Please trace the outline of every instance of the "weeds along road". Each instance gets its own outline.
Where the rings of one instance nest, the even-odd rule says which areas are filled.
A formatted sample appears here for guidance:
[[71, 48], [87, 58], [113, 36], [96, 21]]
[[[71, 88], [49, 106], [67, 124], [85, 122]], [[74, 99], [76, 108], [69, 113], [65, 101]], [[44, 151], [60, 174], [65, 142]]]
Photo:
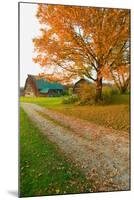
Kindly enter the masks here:
[[130, 186], [130, 182], [129, 161], [130, 157], [129, 152], [129, 133], [119, 131], [107, 128], [88, 122], [84, 120], [64, 115], [55, 111], [50, 110], [31, 103], [21, 103], [21, 105], [24, 110], [28, 115], [33, 122], [37, 125], [44, 135], [45, 134], [49, 139], [49, 140], [56, 144], [63, 153], [76, 165], [85, 173], [86, 177], [94, 183], [94, 191], [108, 191], [125, 190], [129, 190]]

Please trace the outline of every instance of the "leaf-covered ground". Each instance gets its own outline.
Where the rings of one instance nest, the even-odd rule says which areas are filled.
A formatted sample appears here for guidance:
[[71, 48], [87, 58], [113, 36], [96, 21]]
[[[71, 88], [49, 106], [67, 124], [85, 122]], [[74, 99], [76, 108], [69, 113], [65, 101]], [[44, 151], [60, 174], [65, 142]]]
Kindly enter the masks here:
[[129, 106], [127, 105], [110, 105], [108, 106], [80, 106], [74, 107], [76, 106], [71, 106], [67, 108], [58, 109], [58, 111], [66, 115], [71, 116], [77, 117], [97, 124], [100, 125], [118, 130], [129, 131], [130, 127], [130, 115]]
[[50, 109], [56, 110], [66, 115], [71, 116], [77, 117], [97, 124], [100, 125], [118, 130], [129, 131], [130, 127], [130, 116], [129, 99], [129, 95], [114, 95], [113, 94], [111, 103], [112, 104], [103, 106], [101, 105], [86, 105], [80, 106], [72, 104], [62, 104], [62, 98], [64, 97], [49, 97], [41, 98], [39, 97], [37, 98], [21, 97], [21, 101], [24, 102], [35, 103], [43, 107], [46, 107]]
[[31, 120], [30, 120], [25, 112], [21, 108], [20, 113], [20, 197], [37, 196], [46, 195], [59, 194], [74, 193], [91, 192], [91, 185], [89, 181], [85, 178], [84, 174], [71, 163], [60, 151], [57, 146], [48, 140], [46, 136], [44, 136]]

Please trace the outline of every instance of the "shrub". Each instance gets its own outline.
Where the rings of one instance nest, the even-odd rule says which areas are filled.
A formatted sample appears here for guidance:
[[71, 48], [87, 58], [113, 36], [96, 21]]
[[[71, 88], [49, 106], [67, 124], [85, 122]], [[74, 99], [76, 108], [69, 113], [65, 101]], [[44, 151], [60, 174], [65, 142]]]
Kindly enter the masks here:
[[65, 104], [69, 104], [77, 102], [79, 99], [79, 97], [78, 96], [73, 94], [74, 95], [71, 95], [67, 97], [63, 98], [62, 103]]
[[112, 87], [108, 86], [103, 86], [102, 91], [103, 94], [111, 94], [112, 92]]
[[86, 102], [84, 103], [91, 101], [89, 100], [93, 100], [95, 97], [95, 89], [94, 85], [90, 84], [83, 84], [80, 89], [80, 91], [78, 95], [79, 95], [81, 102]]
[[115, 95], [119, 94], [119, 89], [114, 85], [110, 86], [112, 87], [108, 86], [103, 86], [103, 91], [101, 91], [105, 94], [106, 93], [113, 95]]
[[91, 105], [95, 104], [95, 99], [94, 98], [89, 100], [85, 99], [80, 99], [77, 104], [78, 105]]
[[112, 88], [111, 93], [112, 95], [116, 95], [119, 94], [119, 90], [116, 88]]
[[111, 103], [112, 95], [112, 88], [111, 88], [107, 86], [105, 86], [102, 91], [102, 100], [103, 98], [102, 104], [107, 104]]
[[108, 94], [104, 93], [106, 94], [103, 93], [102, 95], [102, 99], [103, 99], [101, 103], [104, 104], [110, 104], [112, 100], [111, 96], [112, 98], [112, 95]]
[[73, 95], [73, 88], [69, 88], [68, 91], [68, 93], [70, 96]]

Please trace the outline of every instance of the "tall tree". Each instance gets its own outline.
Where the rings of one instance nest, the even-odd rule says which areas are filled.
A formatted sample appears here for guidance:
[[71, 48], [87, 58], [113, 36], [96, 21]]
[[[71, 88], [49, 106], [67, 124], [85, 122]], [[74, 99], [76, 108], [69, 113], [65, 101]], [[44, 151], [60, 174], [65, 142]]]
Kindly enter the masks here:
[[111, 66], [110, 67], [111, 76], [115, 83], [115, 84], [122, 94], [126, 92], [128, 88], [129, 85], [130, 87], [130, 49], [129, 44], [130, 46], [130, 41], [128, 41], [125, 45], [124, 50], [125, 51], [123, 51], [117, 55], [116, 55], [118, 59], [115, 59]]
[[95, 82], [96, 88], [96, 101], [101, 100], [102, 86], [102, 81], [104, 77], [103, 72], [108, 74], [110, 69], [114, 66], [119, 57], [120, 54], [125, 51], [126, 44], [129, 43], [129, 19], [130, 15], [129, 10], [121, 9], [98, 8], [82, 7], [74, 6], [52, 5], [47, 5], [41, 4], [38, 6], [37, 17], [43, 28], [41, 30], [41, 35], [33, 39], [34, 44], [37, 55], [34, 59], [35, 62], [39, 64], [46, 69], [50, 69], [51, 73], [59, 74], [59, 78], [65, 80], [73, 79], [73, 78], [85, 76]]
[[115, 83], [115, 84], [119, 90], [121, 94], [124, 94], [127, 90], [130, 85], [130, 68], [129, 70], [130, 66], [128, 65], [123, 65], [116, 67], [111, 70], [111, 74], [113, 79]]

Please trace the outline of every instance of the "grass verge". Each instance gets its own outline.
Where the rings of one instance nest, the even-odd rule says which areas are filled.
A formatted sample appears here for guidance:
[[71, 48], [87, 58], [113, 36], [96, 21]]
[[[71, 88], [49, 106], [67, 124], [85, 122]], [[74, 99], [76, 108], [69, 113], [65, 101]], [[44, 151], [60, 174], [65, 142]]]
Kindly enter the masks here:
[[86, 178], [82, 172], [78, 169], [64, 156], [62, 152], [60, 152], [57, 146], [49, 141], [40, 131], [30, 120], [25, 112], [21, 108], [20, 113], [20, 197], [38, 196], [47, 195], [63, 194], [89, 192], [91, 192], [91, 184]]

